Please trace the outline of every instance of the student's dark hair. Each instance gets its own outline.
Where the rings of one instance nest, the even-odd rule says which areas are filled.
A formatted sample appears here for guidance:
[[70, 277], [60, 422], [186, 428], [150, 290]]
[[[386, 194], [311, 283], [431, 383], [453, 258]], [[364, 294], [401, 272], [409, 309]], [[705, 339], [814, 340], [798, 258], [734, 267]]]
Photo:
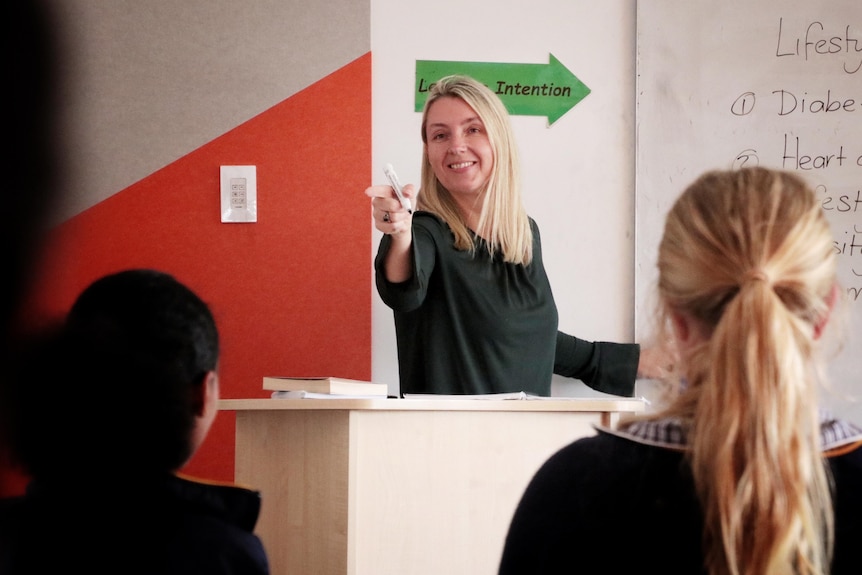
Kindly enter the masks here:
[[215, 320], [207, 304], [171, 275], [150, 269], [132, 269], [109, 275], [95, 281], [81, 293], [71, 308], [64, 325], [33, 354], [31, 383], [35, 385], [20, 386], [19, 403], [23, 417], [17, 418], [16, 451], [23, 466], [35, 476], [62, 477], [71, 475], [73, 468], [119, 470], [140, 474], [178, 470], [193, 453], [191, 436], [200, 395], [194, 390], [204, 384], [208, 372], [217, 369], [219, 341]]

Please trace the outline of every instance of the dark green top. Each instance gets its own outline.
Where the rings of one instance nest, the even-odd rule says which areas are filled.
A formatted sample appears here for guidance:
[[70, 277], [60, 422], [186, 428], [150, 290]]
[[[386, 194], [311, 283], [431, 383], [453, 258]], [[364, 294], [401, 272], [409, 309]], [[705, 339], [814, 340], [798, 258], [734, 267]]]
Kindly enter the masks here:
[[542, 259], [540, 235], [535, 221], [530, 220], [533, 236], [533, 262], [528, 266], [505, 263], [500, 256], [490, 258], [483, 239], [473, 236], [477, 246], [474, 253], [456, 250], [450, 228], [438, 217], [427, 212], [415, 212], [413, 220], [413, 277], [403, 283], [386, 282], [383, 265], [384, 257], [391, 245], [391, 236], [383, 235], [375, 262], [377, 290], [383, 301], [394, 310], [401, 393], [478, 394], [524, 391], [550, 397], [552, 373], [579, 379], [596, 390], [623, 396], [633, 396], [639, 354], [639, 345], [585, 341], [558, 331], [558, 313]]

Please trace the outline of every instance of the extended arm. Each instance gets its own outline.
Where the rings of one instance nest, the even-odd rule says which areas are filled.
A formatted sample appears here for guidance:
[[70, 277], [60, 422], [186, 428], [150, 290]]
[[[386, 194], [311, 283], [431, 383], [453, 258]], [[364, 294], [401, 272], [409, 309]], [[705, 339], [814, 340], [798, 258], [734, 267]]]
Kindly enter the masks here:
[[557, 336], [554, 369], [555, 374], [578, 379], [600, 392], [629, 397], [634, 395], [635, 381], [637, 377], [640, 348], [639, 344], [624, 344], [608, 342], [590, 342], [558, 331]]

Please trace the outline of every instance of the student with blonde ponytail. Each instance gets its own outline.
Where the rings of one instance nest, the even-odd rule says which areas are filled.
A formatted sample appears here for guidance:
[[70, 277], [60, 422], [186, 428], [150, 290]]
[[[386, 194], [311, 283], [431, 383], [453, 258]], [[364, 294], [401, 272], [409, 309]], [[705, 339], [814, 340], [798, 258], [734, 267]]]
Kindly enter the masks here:
[[842, 295], [836, 283], [836, 259], [830, 227], [811, 188], [793, 173], [761, 168], [707, 172], [689, 186], [668, 214], [658, 256], [661, 329], [671, 335], [681, 359], [676, 394], [663, 407], [565, 447], [544, 463], [527, 488], [510, 527], [500, 567], [501, 575], [521, 573], [597, 572], [577, 567], [595, 566], [605, 573], [629, 573], [648, 568], [660, 573], [841, 575], [862, 572], [862, 559], [853, 547], [862, 541], [862, 429], [819, 408], [819, 394], [825, 382], [821, 336]]

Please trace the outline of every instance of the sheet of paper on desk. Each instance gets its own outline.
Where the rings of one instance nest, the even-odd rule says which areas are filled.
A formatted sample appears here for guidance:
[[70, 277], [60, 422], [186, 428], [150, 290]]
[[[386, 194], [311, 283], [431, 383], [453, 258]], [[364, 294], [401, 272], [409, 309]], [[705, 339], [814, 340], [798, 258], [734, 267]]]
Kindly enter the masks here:
[[[443, 399], [447, 400], [454, 399], [487, 400], [546, 400], [554, 401], [583, 400], [588, 399], [594, 401], [598, 399], [606, 399], [610, 401], [615, 401], [621, 399], [632, 399], [613, 396], [605, 398], [570, 396], [542, 396], [522, 391], [517, 392], [512, 392], [481, 394], [426, 394], [406, 393], [402, 395], [406, 399]], [[636, 398], [642, 400], [644, 398]]]

